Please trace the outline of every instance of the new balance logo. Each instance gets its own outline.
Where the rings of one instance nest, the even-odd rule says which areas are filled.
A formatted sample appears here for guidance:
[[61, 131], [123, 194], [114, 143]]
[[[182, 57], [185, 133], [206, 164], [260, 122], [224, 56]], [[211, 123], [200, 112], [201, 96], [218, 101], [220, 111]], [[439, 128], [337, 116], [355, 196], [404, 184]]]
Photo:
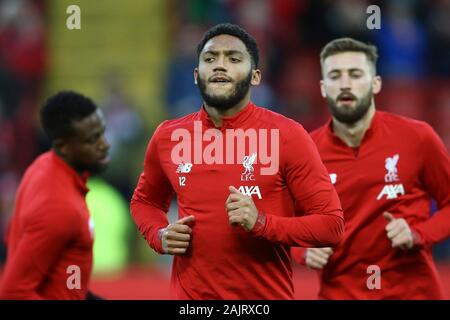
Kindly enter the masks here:
[[255, 195], [259, 198], [257, 199], [262, 199], [261, 193], [259, 187], [260, 186], [240, 186], [238, 189], [240, 193], [252, 197], [252, 195]]
[[383, 196], [386, 196], [386, 199], [396, 199], [400, 193], [400, 195], [405, 195], [405, 191], [403, 185], [401, 184], [396, 184], [394, 185], [385, 185], [380, 193], [377, 198], [377, 200], [379, 200], [383, 198]]
[[177, 168], [176, 173], [188, 173], [190, 172], [193, 165], [190, 163], [181, 163]]

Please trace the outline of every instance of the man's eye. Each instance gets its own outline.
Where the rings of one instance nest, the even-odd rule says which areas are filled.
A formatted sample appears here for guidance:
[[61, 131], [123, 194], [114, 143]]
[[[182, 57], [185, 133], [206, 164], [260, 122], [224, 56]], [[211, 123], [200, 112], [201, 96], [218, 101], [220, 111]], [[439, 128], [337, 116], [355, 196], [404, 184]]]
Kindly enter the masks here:
[[353, 78], [361, 78], [362, 76], [362, 74], [360, 73], [352, 73], [351, 76]]
[[211, 62], [215, 59], [212, 57], [208, 57], [203, 60], [206, 62]]
[[86, 140], [86, 143], [92, 144], [96, 143], [99, 138], [99, 136], [97, 135], [95, 136], [94, 136]]
[[232, 57], [231, 56], [230, 61], [234, 63], [239, 62], [240, 62], [240, 59]]

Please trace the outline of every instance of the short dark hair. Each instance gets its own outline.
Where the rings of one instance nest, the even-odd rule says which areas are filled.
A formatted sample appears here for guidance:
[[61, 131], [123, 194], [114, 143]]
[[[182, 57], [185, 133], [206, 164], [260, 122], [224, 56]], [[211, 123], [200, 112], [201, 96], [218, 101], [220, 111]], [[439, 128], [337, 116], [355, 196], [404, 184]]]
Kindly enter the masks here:
[[376, 64], [378, 57], [377, 49], [376, 46], [359, 41], [352, 38], [347, 37], [345, 38], [339, 38], [332, 41], [325, 45], [320, 54], [320, 60], [322, 67], [326, 58], [333, 55], [346, 52], [360, 52], [365, 54], [367, 58], [373, 65], [373, 69], [376, 74]]
[[206, 31], [197, 47], [197, 54], [199, 59], [202, 50], [207, 42], [212, 38], [224, 34], [233, 36], [239, 38], [244, 44], [247, 50], [251, 57], [252, 63], [252, 68], [258, 68], [259, 60], [259, 51], [256, 40], [245, 30], [239, 26], [234, 24], [226, 23], [216, 25], [207, 31]]
[[60, 91], [48, 99], [42, 107], [40, 111], [40, 117], [42, 128], [52, 143], [56, 139], [67, 137], [71, 133], [72, 127], [72, 122], [81, 120], [93, 114], [97, 109], [97, 107], [91, 99], [73, 91]]

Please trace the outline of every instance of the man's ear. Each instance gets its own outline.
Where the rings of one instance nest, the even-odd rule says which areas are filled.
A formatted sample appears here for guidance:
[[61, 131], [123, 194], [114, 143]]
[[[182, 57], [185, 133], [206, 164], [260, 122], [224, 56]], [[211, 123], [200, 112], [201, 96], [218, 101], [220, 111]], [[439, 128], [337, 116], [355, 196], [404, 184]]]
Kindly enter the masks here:
[[261, 71], [259, 69], [255, 69], [251, 71], [253, 72], [252, 73], [251, 84], [255, 86], [260, 84], [261, 80]]
[[70, 157], [70, 153], [68, 141], [67, 140], [62, 138], [57, 138], [59, 139], [55, 139], [52, 144], [54, 149], [57, 150], [58, 154], [65, 158], [69, 158]]
[[198, 70], [197, 66], [194, 70], [194, 82], [197, 86], [198, 82]]
[[375, 76], [372, 81], [372, 89], [374, 94], [378, 94], [381, 90], [382, 86], [382, 80], [380, 76]]
[[323, 98], [326, 98], [326, 93], [324, 85], [324, 81], [322, 80], [320, 80], [320, 88], [321, 94]]

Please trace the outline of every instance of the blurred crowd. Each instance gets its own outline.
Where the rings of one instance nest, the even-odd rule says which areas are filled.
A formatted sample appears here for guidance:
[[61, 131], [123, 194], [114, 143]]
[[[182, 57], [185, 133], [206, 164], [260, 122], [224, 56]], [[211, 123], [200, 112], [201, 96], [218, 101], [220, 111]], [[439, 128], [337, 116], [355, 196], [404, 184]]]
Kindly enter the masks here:
[[[7, 220], [12, 208], [16, 189], [21, 175], [38, 151], [36, 135], [37, 125], [34, 116], [35, 109], [42, 86], [42, 82], [45, 76], [47, 57], [45, 23], [43, 16], [44, 10], [44, 1], [27, 2], [23, 1], [0, 1], [0, 154], [0, 231], [4, 231]], [[4, 251], [1, 245], [0, 256], [4, 257]]]
[[[450, 58], [450, 0], [407, 0], [385, 1], [344, 0], [167, 0], [167, 30], [169, 51], [163, 104], [170, 119], [198, 110], [202, 102], [193, 80], [193, 69], [197, 63], [196, 46], [205, 30], [217, 23], [228, 22], [239, 24], [255, 36], [259, 45], [263, 83], [252, 91], [254, 102], [297, 120], [309, 131], [324, 123], [327, 118], [327, 107], [320, 95], [319, 86], [320, 76], [319, 53], [325, 43], [337, 37], [348, 36], [375, 44], [379, 51], [378, 70], [384, 80], [382, 92], [377, 99], [376, 107], [430, 122], [450, 150]], [[5, 232], [8, 218], [12, 210], [15, 192], [23, 171], [37, 155], [49, 147], [39, 128], [37, 112], [43, 94], [42, 89], [51, 56], [47, 44], [46, 13], [49, 2], [42, 0], [0, 0], [0, 237]], [[113, 71], [104, 78], [104, 95], [97, 103], [103, 108], [107, 121], [107, 134], [112, 146], [112, 165], [102, 178], [118, 191], [124, 200], [128, 202], [136, 182], [129, 169], [130, 148], [148, 141], [142, 121], [124, 87], [120, 73]], [[381, 9], [381, 30], [370, 30], [366, 27], [367, 7], [376, 3]], [[450, 259], [450, 243], [440, 246], [438, 256]], [[4, 255], [4, 248], [0, 246], [0, 262]], [[134, 248], [132, 235], [128, 249]]]

